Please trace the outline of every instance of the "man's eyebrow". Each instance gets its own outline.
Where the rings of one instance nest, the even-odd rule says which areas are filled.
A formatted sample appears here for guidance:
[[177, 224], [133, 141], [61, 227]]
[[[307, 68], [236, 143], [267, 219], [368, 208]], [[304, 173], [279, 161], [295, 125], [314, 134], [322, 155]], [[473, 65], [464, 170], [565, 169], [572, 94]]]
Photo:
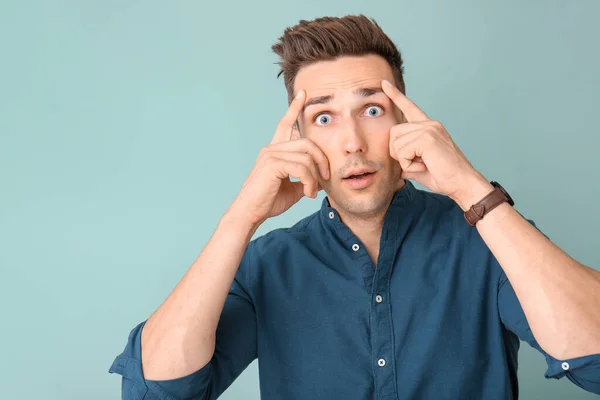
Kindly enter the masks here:
[[[334, 95], [327, 95], [321, 96], [311, 98], [306, 101], [304, 105], [303, 111], [309, 106], [319, 104], [325, 104], [330, 102], [334, 99]], [[383, 93], [382, 88], [378, 87], [367, 87], [365, 88], [361, 88], [355, 89], [353, 93], [358, 96], [363, 97], [368, 97], [378, 93]]]
[[363, 97], [368, 97], [373, 95], [377, 93], [383, 93], [383, 91], [381, 87], [368, 87], [366, 88], [360, 88], [355, 90], [353, 94]]
[[334, 97], [333, 95], [326, 95], [324, 96], [320, 96], [311, 98], [306, 101], [303, 108], [303, 112], [308, 106], [319, 104], [323, 104], [328, 103], [332, 101]]

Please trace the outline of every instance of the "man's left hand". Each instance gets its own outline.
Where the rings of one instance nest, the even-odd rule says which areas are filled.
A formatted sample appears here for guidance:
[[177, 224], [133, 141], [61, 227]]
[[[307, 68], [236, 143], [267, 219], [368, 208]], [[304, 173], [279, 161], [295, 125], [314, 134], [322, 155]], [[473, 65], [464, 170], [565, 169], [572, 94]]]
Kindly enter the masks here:
[[474, 168], [451, 138], [449, 134], [441, 123], [431, 119], [417, 106], [396, 88], [387, 81], [382, 81], [382, 87], [384, 92], [402, 112], [404, 121], [392, 127], [390, 133], [390, 156], [399, 161], [402, 171], [402, 178], [416, 181], [432, 191], [449, 196], [465, 210], [484, 196], [493, 189], [489, 182]]

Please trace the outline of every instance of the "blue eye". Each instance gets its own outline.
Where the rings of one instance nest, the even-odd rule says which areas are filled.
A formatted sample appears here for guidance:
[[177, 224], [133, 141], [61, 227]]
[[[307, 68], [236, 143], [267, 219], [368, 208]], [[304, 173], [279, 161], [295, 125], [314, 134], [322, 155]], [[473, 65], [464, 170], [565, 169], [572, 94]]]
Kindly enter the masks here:
[[328, 114], [323, 113], [316, 116], [314, 120], [318, 125], [326, 125], [330, 123], [331, 121], [331, 116]]
[[383, 108], [379, 106], [369, 106], [366, 110], [367, 115], [368, 115], [371, 117], [375, 117], [379, 116], [383, 112]]

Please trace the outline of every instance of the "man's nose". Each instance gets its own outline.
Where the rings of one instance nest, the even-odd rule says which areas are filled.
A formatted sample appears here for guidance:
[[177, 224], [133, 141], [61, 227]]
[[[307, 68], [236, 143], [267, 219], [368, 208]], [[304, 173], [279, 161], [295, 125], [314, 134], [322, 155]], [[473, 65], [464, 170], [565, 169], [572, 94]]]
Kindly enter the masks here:
[[367, 151], [367, 144], [365, 135], [363, 130], [361, 126], [353, 119], [349, 118], [345, 123], [343, 127], [344, 135], [344, 144], [345, 150], [348, 154], [361, 152], [364, 153]]

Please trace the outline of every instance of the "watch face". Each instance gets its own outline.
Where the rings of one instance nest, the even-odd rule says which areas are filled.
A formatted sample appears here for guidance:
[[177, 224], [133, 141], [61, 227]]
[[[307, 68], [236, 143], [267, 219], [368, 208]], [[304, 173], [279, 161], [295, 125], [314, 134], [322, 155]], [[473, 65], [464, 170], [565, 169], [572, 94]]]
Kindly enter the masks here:
[[514, 206], [514, 202], [510, 195], [506, 191], [498, 182], [493, 181], [491, 182], [490, 182], [493, 186], [498, 188], [506, 197], [508, 201], [508, 203], [512, 206]]

